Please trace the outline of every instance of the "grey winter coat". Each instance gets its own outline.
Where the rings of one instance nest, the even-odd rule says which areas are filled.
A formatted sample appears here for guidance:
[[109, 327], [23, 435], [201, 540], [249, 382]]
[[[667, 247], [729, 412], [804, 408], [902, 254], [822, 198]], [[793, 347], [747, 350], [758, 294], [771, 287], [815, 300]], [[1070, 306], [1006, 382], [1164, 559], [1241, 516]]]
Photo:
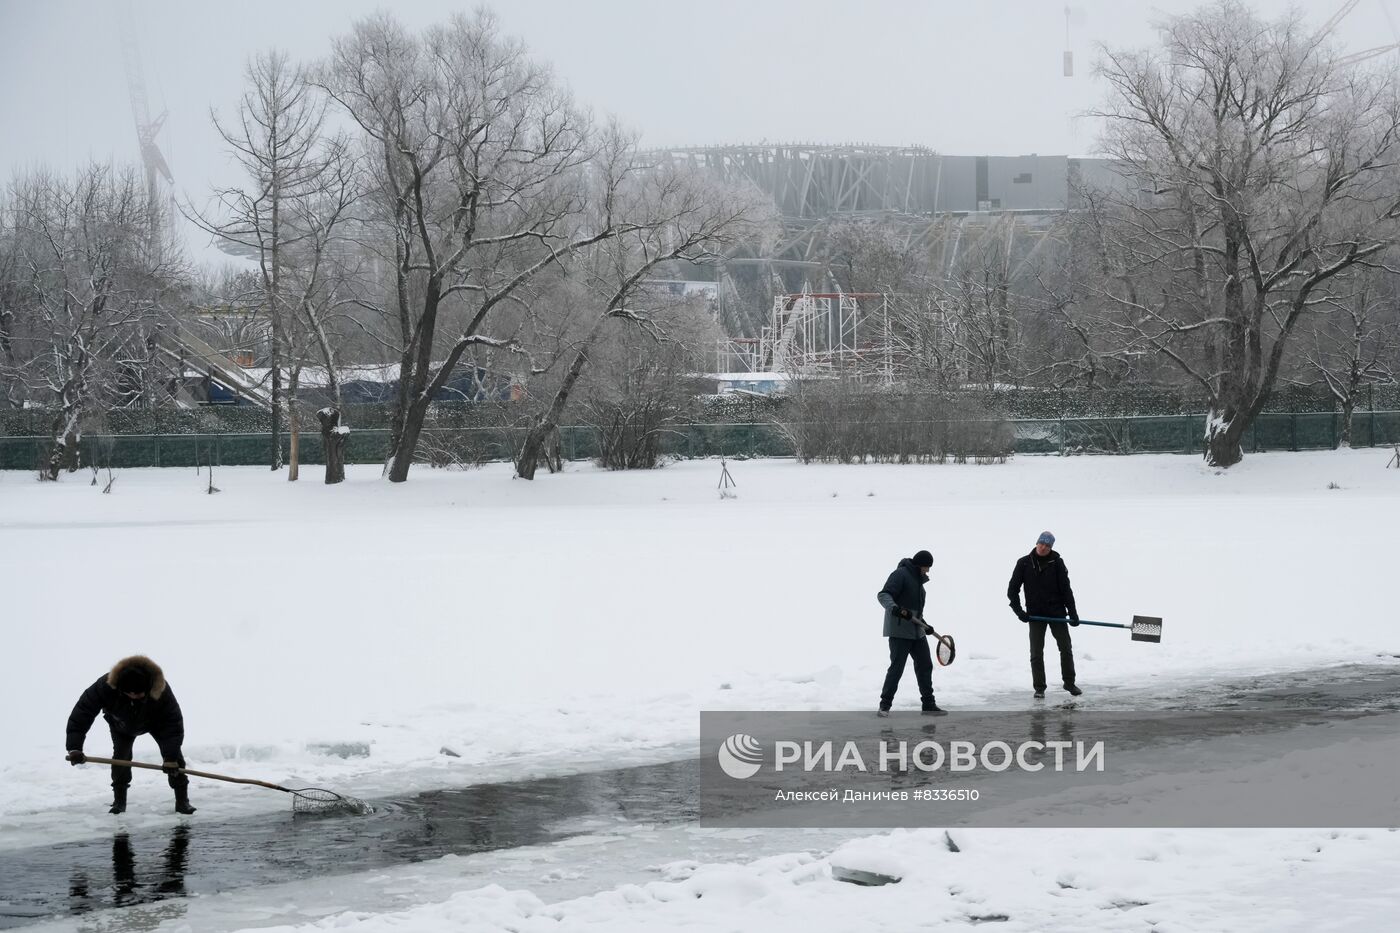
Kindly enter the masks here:
[[927, 637], [924, 628], [911, 619], [905, 619], [895, 614], [897, 608], [908, 609], [914, 616], [922, 617], [926, 598], [924, 587], [927, 579], [911, 558], [904, 558], [890, 575], [881, 591], [877, 595], [877, 600], [885, 610], [884, 617], [883, 636], [888, 637], [914, 639]]

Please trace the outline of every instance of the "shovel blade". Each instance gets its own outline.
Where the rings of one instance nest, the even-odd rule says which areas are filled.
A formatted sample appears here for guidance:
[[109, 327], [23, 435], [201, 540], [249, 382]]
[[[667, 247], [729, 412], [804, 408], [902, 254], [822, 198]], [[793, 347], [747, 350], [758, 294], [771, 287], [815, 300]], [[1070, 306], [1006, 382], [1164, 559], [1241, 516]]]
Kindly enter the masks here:
[[1163, 620], [1159, 617], [1151, 617], [1134, 615], [1131, 627], [1131, 640], [1155, 643], [1160, 643]]

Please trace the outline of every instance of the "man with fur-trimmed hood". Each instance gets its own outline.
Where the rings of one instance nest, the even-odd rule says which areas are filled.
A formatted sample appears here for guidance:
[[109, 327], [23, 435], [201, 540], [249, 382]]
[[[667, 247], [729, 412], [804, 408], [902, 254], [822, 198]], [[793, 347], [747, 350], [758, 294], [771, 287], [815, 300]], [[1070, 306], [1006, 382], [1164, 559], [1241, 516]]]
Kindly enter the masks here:
[[[170, 787], [174, 790], [176, 811], [183, 814], [195, 813], [188, 799], [188, 777], [180, 770], [186, 766], [180, 750], [185, 736], [181, 709], [159, 666], [147, 656], [135, 655], [121, 660], [82, 693], [67, 722], [67, 760], [75, 766], [87, 761], [82, 749], [87, 734], [99, 712], [108, 723], [113, 744], [113, 759], [130, 761], [136, 736], [149, 733], [159, 746]], [[124, 812], [132, 776], [132, 768], [112, 765], [114, 800], [109, 812], [116, 814]]]

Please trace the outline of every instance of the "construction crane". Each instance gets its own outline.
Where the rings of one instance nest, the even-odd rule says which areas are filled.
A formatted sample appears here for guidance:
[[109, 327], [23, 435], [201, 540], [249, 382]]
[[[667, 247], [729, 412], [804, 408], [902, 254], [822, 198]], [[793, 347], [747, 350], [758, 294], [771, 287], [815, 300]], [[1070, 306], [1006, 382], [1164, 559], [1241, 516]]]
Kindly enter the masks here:
[[1064, 77], [1073, 77], [1074, 73], [1073, 55], [1070, 30], [1072, 13], [1070, 5], [1065, 5], [1064, 9], [1065, 21], [1065, 45], [1063, 55], [1062, 73]]
[[153, 206], [152, 237], [158, 233], [157, 225], [167, 225], [173, 218], [173, 190], [168, 194], [162, 193], [162, 180], [167, 187], [174, 183], [168, 163], [155, 140], [169, 113], [163, 109], [156, 118], [151, 116], [135, 26], [135, 14], [128, 2], [118, 14], [120, 40], [133, 116], [145, 173], [149, 203]]
[[[1337, 58], [1336, 63], [1340, 65], [1351, 65], [1377, 57], [1389, 52], [1400, 50], [1400, 41], [1363, 50]], [[1356, 8], [1361, 0], [1347, 0], [1338, 10], [1315, 34], [1315, 41], [1328, 36], [1344, 18]], [[1394, 33], [1395, 28], [1388, 11], [1382, 3], [1381, 10]]]
[[1346, 0], [1333, 16], [1322, 25], [1314, 35], [1314, 41], [1320, 40], [1330, 34], [1342, 20], [1354, 10], [1361, 0]]
[[1337, 59], [1337, 65], [1348, 65], [1357, 63], [1394, 51], [1400, 50], [1400, 43], [1394, 43], [1389, 45], [1381, 46], [1357, 52]]

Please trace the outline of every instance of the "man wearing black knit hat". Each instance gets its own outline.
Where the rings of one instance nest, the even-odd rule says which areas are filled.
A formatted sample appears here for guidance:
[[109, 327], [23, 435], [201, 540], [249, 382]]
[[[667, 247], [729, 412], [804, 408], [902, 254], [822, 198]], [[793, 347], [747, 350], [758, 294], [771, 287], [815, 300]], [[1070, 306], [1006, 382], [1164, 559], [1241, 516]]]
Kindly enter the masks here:
[[922, 619], [926, 596], [924, 588], [934, 559], [928, 550], [920, 550], [911, 558], [902, 559], [876, 597], [885, 611], [883, 633], [889, 644], [890, 663], [884, 682], [877, 715], [888, 716], [894, 696], [908, 659], [913, 658], [915, 675], [921, 696], [923, 714], [938, 715], [944, 713], [936, 704], [931, 682], [933, 663]]
[[[130, 761], [136, 736], [149, 733], [158, 744], [169, 783], [174, 792], [176, 811], [183, 814], [195, 813], [188, 799], [188, 777], [181, 771], [185, 766], [181, 748], [184, 738], [184, 727], [181, 709], [159, 666], [147, 656], [136, 655], [121, 660], [83, 692], [71, 712], [66, 729], [67, 760], [74, 765], [86, 763], [83, 747], [87, 733], [99, 712], [109, 725], [113, 746], [113, 759]], [[113, 803], [109, 812], [116, 814], [125, 812], [132, 771], [130, 767], [112, 765]]]

